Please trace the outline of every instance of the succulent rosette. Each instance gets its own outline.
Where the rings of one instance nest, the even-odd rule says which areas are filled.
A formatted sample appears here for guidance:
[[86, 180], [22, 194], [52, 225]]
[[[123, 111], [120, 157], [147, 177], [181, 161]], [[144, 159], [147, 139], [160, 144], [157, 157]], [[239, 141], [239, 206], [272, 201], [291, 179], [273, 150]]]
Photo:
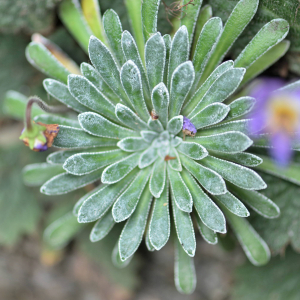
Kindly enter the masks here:
[[[233, 43], [253, 17], [257, 9], [258, 0], [240, 0], [225, 24], [218, 17], [212, 18], [205, 7], [200, 11], [202, 1], [198, 0], [184, 7], [180, 26], [173, 37], [157, 32], [157, 13], [160, 0], [137, 0], [127, 4], [133, 30], [133, 35], [128, 31], [123, 31], [118, 15], [112, 10], [108, 10], [101, 19], [94, 1], [82, 1], [92, 6], [94, 14], [87, 19], [76, 1], [63, 1], [60, 12], [63, 21], [88, 52], [91, 64], [81, 63], [80, 75], [72, 74], [41, 44], [33, 42], [27, 47], [27, 56], [30, 62], [55, 79], [46, 79], [43, 84], [48, 94], [79, 113], [77, 119], [53, 115], [39, 115], [34, 120], [59, 124], [59, 132], [52, 146], [65, 149], [48, 155], [47, 165], [43, 164], [43, 171], [55, 169], [56, 175], [42, 185], [41, 192], [48, 195], [64, 194], [96, 182], [102, 181], [94, 189], [78, 200], [73, 211], [79, 223], [94, 223], [89, 239], [94, 242], [104, 238], [116, 223], [125, 222], [113, 254], [114, 262], [122, 267], [129, 262], [144, 238], [149, 251], [160, 250], [169, 241], [172, 224], [176, 251], [175, 272], [175, 283], [179, 291], [189, 293], [193, 291], [196, 281], [193, 263], [196, 247], [194, 223], [198, 228], [204, 240], [213, 245], [218, 242], [218, 233], [225, 234], [229, 225], [235, 233], [247, 256], [254, 265], [262, 265], [268, 261], [270, 253], [268, 247], [246, 219], [252, 209], [267, 218], [275, 218], [280, 214], [279, 209], [273, 202], [257, 191], [266, 188], [266, 184], [253, 169], [262, 163], [262, 158], [248, 151], [254, 142], [248, 136], [249, 119], [244, 119], [256, 103], [253, 97], [232, 97], [239, 87], [262, 71], [284, 54], [288, 47], [288, 42], [283, 40], [288, 32], [288, 22], [277, 18], [264, 26], [234, 61], [223, 59]], [[65, 237], [70, 237], [80, 228], [70, 214], [47, 227], [45, 235], [49, 240], [57, 231], [66, 229]], [[70, 22], [70, 16], [75, 10], [79, 25]], [[52, 68], [45, 68], [41, 61], [49, 61]], [[32, 172], [35, 167], [26, 170]]]

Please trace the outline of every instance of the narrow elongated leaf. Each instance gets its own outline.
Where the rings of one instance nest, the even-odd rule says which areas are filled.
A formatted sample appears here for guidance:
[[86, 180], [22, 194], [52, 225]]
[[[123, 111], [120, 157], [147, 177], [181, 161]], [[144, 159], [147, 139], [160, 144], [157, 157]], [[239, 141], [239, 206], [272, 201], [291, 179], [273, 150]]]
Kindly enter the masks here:
[[186, 97], [187, 96], [194, 81], [195, 75], [193, 64], [190, 60], [179, 65], [174, 71], [171, 78], [170, 87], [170, 98], [169, 117], [172, 118], [176, 116], [180, 113], [181, 109]]
[[161, 159], [157, 159], [153, 167], [150, 179], [149, 187], [151, 192], [154, 197], [159, 198], [165, 187], [166, 183], [166, 163], [162, 157]]
[[284, 39], [288, 33], [289, 29], [289, 24], [286, 20], [282, 19], [274, 19], [261, 28], [261, 29], [254, 37], [235, 60], [235, 67], [242, 67], [247, 68], [251, 66], [255, 61], [270, 49]]
[[149, 147], [149, 143], [145, 142], [143, 138], [139, 137], [134, 137], [130, 138], [131, 137], [123, 139], [117, 143], [117, 146], [123, 150], [123, 151], [130, 152], [134, 152], [143, 150]]
[[226, 222], [223, 214], [217, 206], [203, 191], [199, 185], [194, 179], [185, 169], [182, 173], [182, 177], [188, 188], [191, 192], [193, 196], [193, 200], [196, 211], [199, 216], [204, 224], [212, 230], [217, 232], [226, 233]]
[[86, 175], [82, 176], [77, 176], [70, 174], [66, 173], [60, 174], [52, 178], [45, 183], [44, 183], [40, 189], [41, 193], [48, 195], [56, 195], [65, 194], [74, 190], [76, 190], [100, 179], [102, 174], [103, 168], [96, 171]]
[[34, 119], [35, 122], [41, 122], [45, 124], [58, 124], [59, 126], [62, 125], [77, 128], [81, 128], [77, 120], [66, 118], [55, 115], [52, 115], [44, 114], [42, 115], [36, 116]]
[[134, 212], [126, 223], [124, 227], [120, 236], [119, 243], [119, 248], [121, 260], [124, 261], [135, 253], [141, 242], [145, 229], [147, 222], [148, 215], [150, 208], [152, 200], [152, 196], [150, 192], [148, 185], [144, 191]]
[[148, 225], [145, 236], [145, 243], [148, 250], [149, 251], [153, 252], [154, 250], [155, 252], [155, 249], [151, 242], [150, 237], [149, 225]]
[[190, 158], [196, 160], [200, 160], [208, 155], [208, 153], [206, 149], [202, 146], [199, 144], [195, 142], [183, 142], [178, 146], [177, 150]]
[[212, 125], [213, 125], [222, 121], [227, 115], [230, 110], [229, 106], [225, 105], [221, 103], [214, 103], [207, 106], [198, 113], [194, 115], [191, 119], [191, 121], [197, 129], [198, 129]]
[[143, 94], [141, 78], [141, 74], [138, 68], [133, 61], [129, 60], [123, 66], [121, 70], [121, 80], [123, 87], [135, 110], [141, 119], [147, 122], [150, 116], [144, 98]]
[[83, 223], [92, 222], [97, 220], [103, 216], [110, 208], [117, 198], [127, 187], [132, 181], [137, 173], [137, 169], [126, 176], [124, 179], [117, 183], [112, 185], [104, 185], [85, 200], [80, 209], [78, 215], [78, 222]]
[[132, 259], [134, 255], [128, 258], [124, 261], [121, 260], [119, 249], [119, 243], [118, 241], [113, 249], [112, 254], [112, 258], [113, 265], [119, 269], [126, 268], [124, 267], [128, 266]]
[[151, 118], [150, 117], [147, 124], [150, 129], [157, 132], [162, 132], [164, 129], [161, 123], [158, 119], [154, 120]]
[[136, 177], [125, 191], [118, 198], [114, 204], [112, 210], [112, 214], [115, 222], [121, 222], [129, 218], [135, 210], [143, 192], [148, 181], [150, 176], [151, 167], [144, 169], [139, 172]]
[[170, 87], [171, 80], [174, 70], [182, 63], [186, 61], [187, 61], [189, 52], [189, 39], [188, 32], [186, 26], [182, 25], [177, 31], [174, 36], [171, 44], [169, 60], [168, 71], [168, 85], [166, 86]]
[[169, 62], [170, 52], [171, 44], [172, 40], [170, 35], [168, 34], [167, 34], [163, 36], [164, 41], [166, 50], [166, 56], [165, 65], [163, 81], [167, 86], [168, 71], [169, 67]]
[[137, 136], [137, 133], [133, 131], [115, 124], [111, 122], [97, 113], [91, 113], [87, 112], [79, 115], [78, 118], [80, 125], [84, 130], [90, 134], [100, 137], [106, 137], [114, 139], [120, 139], [133, 136]]
[[113, 227], [115, 224], [115, 222], [112, 216], [112, 214], [111, 210], [108, 210], [95, 224], [90, 234], [90, 238], [91, 242], [96, 242], [103, 239], [110, 231]]
[[95, 147], [99, 147], [116, 146], [117, 141], [112, 139], [106, 138], [101, 138], [93, 136], [80, 129], [66, 126], [60, 126], [59, 132], [57, 136], [54, 140], [53, 147], [64, 148], [80, 148]]
[[184, 212], [188, 212], [188, 213], [192, 211], [193, 199], [191, 194], [189, 190], [183, 180], [180, 174], [180, 172], [176, 171], [175, 171], [169, 167], [168, 168], [168, 177], [170, 182], [172, 193], [174, 199], [173, 199], [178, 207], [178, 209], [182, 210]]
[[82, 153], [76, 154], [68, 158], [63, 165], [63, 167], [68, 173], [76, 175], [82, 175], [90, 173], [96, 170], [115, 162], [127, 156], [127, 154], [121, 150], [113, 150], [111, 151], [100, 152], [88, 153]]
[[149, 86], [151, 91], [156, 85], [163, 81], [164, 70], [165, 64], [166, 49], [164, 41], [160, 33], [157, 33], [150, 37], [145, 46], [145, 57], [146, 69]]
[[157, 30], [157, 15], [160, 2], [160, 0], [151, 0], [149, 1], [144, 1], [143, 0], [141, 9], [142, 21], [142, 26], [143, 30], [144, 42], [146, 42], [154, 32], [155, 34]]
[[236, 153], [241, 152], [245, 150], [251, 146], [253, 142], [250, 138], [241, 132], [229, 131], [229, 132], [208, 136], [198, 137], [194, 139], [194, 142], [198, 143], [205, 147], [206, 149], [220, 152], [229, 153]]
[[123, 54], [121, 43], [122, 29], [122, 25], [119, 18], [118, 14], [113, 10], [109, 9], [104, 13], [103, 18], [103, 24], [106, 35], [109, 42], [110, 48], [115, 57], [119, 64], [119, 65], [123, 65], [125, 61], [124, 52]]
[[191, 159], [181, 154], [180, 158], [183, 165], [199, 182], [208, 192], [214, 195], [217, 195], [226, 193], [226, 186], [225, 182], [221, 176], [216, 172], [210, 169], [205, 167]]
[[142, 169], [150, 165], [156, 160], [158, 156], [157, 149], [152, 146], [151, 146], [143, 152], [142, 153], [140, 156], [139, 160], [139, 164], [138, 164], [140, 169]]
[[[174, 221], [176, 229], [177, 236], [180, 243], [184, 251], [191, 257], [195, 256], [196, 244], [195, 235], [193, 226], [191, 218], [189, 213], [184, 211], [180, 210], [175, 202], [173, 197], [172, 198], [172, 204]], [[172, 190], [172, 194], [173, 196], [173, 191]]]
[[235, 100], [229, 104], [230, 110], [226, 118], [226, 121], [229, 120], [237, 118], [247, 114], [252, 110], [256, 102], [255, 98], [250, 97], [246, 96], [247, 97], [242, 97]]
[[195, 216], [198, 228], [203, 239], [208, 243], [214, 245], [218, 243], [218, 238], [216, 233], [205, 225], [201, 220], [198, 214], [195, 214]]
[[159, 84], [155, 86], [152, 92], [151, 98], [153, 106], [153, 107], [161, 123], [166, 130], [168, 118], [169, 95], [169, 93], [164, 83], [159, 83]]
[[170, 133], [175, 135], [179, 133], [182, 129], [183, 123], [183, 116], [175, 116], [169, 121], [167, 125], [167, 129]]
[[173, 158], [168, 161], [168, 166], [174, 170], [177, 171], [181, 172], [182, 171], [182, 167], [179, 156], [175, 148], [171, 147], [170, 148], [169, 156]]
[[138, 165], [139, 158], [140, 154], [140, 152], [136, 153], [134, 153], [131, 155], [122, 160], [111, 165], [104, 170], [101, 178], [101, 182], [111, 184], [119, 181], [122, 179]]
[[204, 165], [214, 170], [220, 174], [225, 179], [237, 186], [244, 189], [249, 190], [258, 190], [266, 188], [266, 184], [262, 179], [257, 173], [250, 169], [237, 164], [216, 158], [211, 156], [208, 156], [201, 161]]

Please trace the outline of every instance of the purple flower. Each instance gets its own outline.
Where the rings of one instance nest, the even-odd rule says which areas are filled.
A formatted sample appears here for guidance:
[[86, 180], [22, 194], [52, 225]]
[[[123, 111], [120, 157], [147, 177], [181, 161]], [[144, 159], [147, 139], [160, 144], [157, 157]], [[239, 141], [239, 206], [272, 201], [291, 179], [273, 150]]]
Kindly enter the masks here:
[[182, 126], [183, 133], [184, 135], [195, 136], [195, 135], [197, 132], [197, 130], [193, 123], [188, 118], [184, 116], [183, 119], [183, 128]]
[[249, 131], [254, 137], [258, 134], [264, 133], [268, 133], [270, 137], [268, 142], [270, 146], [270, 154], [278, 165], [285, 168], [288, 164], [292, 157], [292, 143], [299, 139], [300, 125], [300, 89], [291, 91], [278, 90], [284, 85], [283, 81], [276, 79], [264, 79], [256, 85], [252, 91], [251, 96], [257, 99], [256, 106], [249, 117], [252, 119], [249, 124]]

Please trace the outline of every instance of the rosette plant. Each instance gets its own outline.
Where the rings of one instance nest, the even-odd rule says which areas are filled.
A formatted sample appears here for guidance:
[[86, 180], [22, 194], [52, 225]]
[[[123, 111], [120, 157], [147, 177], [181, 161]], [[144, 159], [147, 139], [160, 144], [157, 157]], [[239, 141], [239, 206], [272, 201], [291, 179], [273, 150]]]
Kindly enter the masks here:
[[[65, 24], [88, 52], [91, 63], [82, 63], [79, 70], [72, 64], [71, 72], [41, 43], [34, 41], [27, 48], [28, 61], [55, 79], [45, 79], [44, 84], [47, 93], [74, 111], [68, 115], [48, 114], [35, 117], [36, 122], [59, 124], [59, 131], [52, 146], [65, 149], [49, 154], [47, 164], [28, 166], [24, 171], [24, 175], [31, 173], [57, 174], [42, 185], [41, 192], [48, 195], [64, 194], [96, 182], [101, 182], [76, 203], [73, 212], [79, 223], [94, 223], [90, 236], [91, 241], [95, 242], [105, 237], [116, 223], [123, 222], [123, 228], [113, 254], [114, 262], [122, 267], [129, 262], [144, 238], [149, 251], [160, 250], [168, 241], [172, 230], [175, 244], [175, 283], [178, 290], [190, 294], [195, 288], [196, 281], [193, 259], [196, 249], [194, 224], [198, 227], [203, 239], [212, 245], [218, 242], [218, 233], [225, 234], [228, 225], [236, 235], [249, 260], [256, 265], [264, 265], [269, 259], [270, 253], [268, 247], [247, 220], [251, 209], [268, 218], [276, 218], [280, 212], [276, 204], [257, 191], [266, 188], [266, 184], [253, 169], [262, 163], [262, 158], [248, 151], [253, 142], [248, 135], [248, 119], [244, 118], [254, 106], [255, 99], [247, 96], [233, 98], [233, 94], [246, 82], [261, 72], [286, 52], [289, 42], [283, 40], [288, 32], [289, 25], [284, 19], [275, 19], [264, 26], [234, 61], [224, 59], [232, 45], [253, 17], [258, 7], [258, 0], [240, 0], [224, 25], [219, 17], [212, 18], [206, 6], [200, 11], [202, 0], [183, 1], [180, 26], [172, 38], [167, 34], [163, 36], [157, 31], [157, 14], [160, 0], [126, 1], [133, 32], [123, 31], [118, 15], [112, 10], [106, 11], [101, 21], [96, 1], [83, 1], [81, 9], [77, 2], [68, 0], [61, 3], [60, 14]], [[44, 236], [49, 239], [58, 232], [65, 232], [59, 238], [67, 239], [81, 228], [69, 213], [48, 227]]]

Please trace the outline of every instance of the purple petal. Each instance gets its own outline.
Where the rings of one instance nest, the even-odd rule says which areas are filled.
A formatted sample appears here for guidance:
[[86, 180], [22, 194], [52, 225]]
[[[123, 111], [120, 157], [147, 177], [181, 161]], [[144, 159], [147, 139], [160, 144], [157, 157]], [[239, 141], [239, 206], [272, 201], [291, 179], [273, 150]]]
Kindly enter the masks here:
[[187, 130], [194, 134], [196, 134], [197, 130], [193, 123], [188, 118], [184, 116], [183, 121], [183, 125], [182, 129], [185, 130]]

